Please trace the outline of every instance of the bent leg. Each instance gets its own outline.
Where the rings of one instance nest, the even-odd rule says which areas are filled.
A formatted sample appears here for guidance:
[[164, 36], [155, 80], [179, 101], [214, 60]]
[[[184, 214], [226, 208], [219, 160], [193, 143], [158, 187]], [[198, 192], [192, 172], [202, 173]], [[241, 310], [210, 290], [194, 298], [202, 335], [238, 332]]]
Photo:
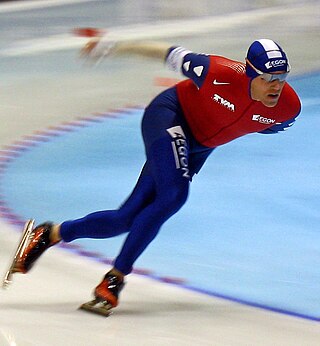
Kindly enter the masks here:
[[170, 107], [156, 102], [150, 105], [146, 110], [142, 125], [142, 129], [146, 150], [148, 168], [154, 181], [154, 185], [156, 190], [153, 202], [146, 206], [134, 219], [127, 237], [119, 255], [116, 260], [114, 265], [116, 269], [126, 275], [131, 272], [133, 264], [159, 232], [161, 225], [181, 208], [187, 199], [190, 181], [190, 176], [188, 160], [189, 159], [188, 130], [185, 126], [183, 119], [179, 113], [178, 107]]
[[[135, 218], [130, 228], [130, 231], [114, 264], [114, 267], [125, 275], [131, 272], [133, 264], [136, 260], [143, 252], [150, 243], [157, 235], [163, 223], [179, 210], [183, 206], [187, 199], [189, 187], [189, 180], [184, 177], [176, 168], [175, 162], [170, 141], [165, 140], [163, 141], [158, 141], [154, 150], [154, 157], [157, 162], [149, 163], [152, 167], [156, 188], [156, 197], [153, 202], [145, 207]], [[169, 157], [164, 153], [171, 153]]]

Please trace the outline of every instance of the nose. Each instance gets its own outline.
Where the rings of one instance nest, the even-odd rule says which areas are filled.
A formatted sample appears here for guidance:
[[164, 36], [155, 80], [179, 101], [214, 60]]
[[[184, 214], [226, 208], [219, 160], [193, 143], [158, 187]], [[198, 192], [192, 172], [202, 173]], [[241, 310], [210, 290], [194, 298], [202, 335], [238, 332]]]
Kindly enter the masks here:
[[271, 82], [271, 84], [272, 89], [273, 89], [277, 91], [281, 90], [282, 86], [284, 82], [282, 82], [278, 79], [277, 79]]

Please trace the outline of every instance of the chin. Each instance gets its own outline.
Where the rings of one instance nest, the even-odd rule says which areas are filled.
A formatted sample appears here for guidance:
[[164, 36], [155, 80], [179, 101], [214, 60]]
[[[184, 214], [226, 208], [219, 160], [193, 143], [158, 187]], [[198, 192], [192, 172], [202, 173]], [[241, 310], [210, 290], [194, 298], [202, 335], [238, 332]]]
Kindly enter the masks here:
[[263, 103], [265, 106], [271, 108], [276, 106], [278, 102], [269, 102], [267, 103]]

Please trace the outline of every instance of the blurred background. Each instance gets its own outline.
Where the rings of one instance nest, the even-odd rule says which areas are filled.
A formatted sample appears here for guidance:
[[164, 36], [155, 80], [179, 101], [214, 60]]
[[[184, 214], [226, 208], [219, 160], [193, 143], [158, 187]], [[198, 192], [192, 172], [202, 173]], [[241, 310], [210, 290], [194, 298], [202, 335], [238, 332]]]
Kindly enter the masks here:
[[[320, 164], [318, 156], [320, 66], [319, 1], [204, 1], [149, 1], [40, 0], [36, 1], [5, 1], [0, 3], [0, 105], [2, 122], [0, 127], [1, 163], [0, 167], [1, 261], [4, 272], [24, 221], [34, 217], [37, 223], [50, 219], [57, 222], [80, 217], [97, 210], [116, 208], [131, 191], [144, 161], [140, 125], [143, 109], [156, 95], [182, 78], [157, 61], [135, 57], [110, 58], [95, 65], [79, 58], [79, 50], [87, 40], [74, 34], [74, 28], [89, 27], [104, 29], [106, 41], [153, 39], [183, 46], [196, 52], [211, 53], [243, 61], [250, 42], [260, 38], [271, 38], [280, 44], [289, 57], [292, 68], [289, 81], [301, 97], [303, 109], [295, 125], [286, 132], [274, 136], [250, 135], [223, 146], [214, 152], [191, 186], [191, 194], [187, 205], [165, 224], [157, 238], [137, 262], [134, 275], [130, 276], [119, 308], [108, 321], [74, 311], [78, 305], [86, 300], [120, 249], [124, 237], [105, 240], [80, 240], [51, 252], [28, 278], [18, 278], [9, 292], [1, 292], [0, 329], [1, 345], [57, 345], [67, 342], [71, 345], [108, 344], [125, 345], [192, 345], [316, 345], [320, 315], [319, 290], [319, 182]], [[44, 327], [35, 337], [30, 331], [35, 327], [32, 320]], [[56, 340], [48, 339], [49, 329], [57, 334]], [[111, 325], [115, 333], [106, 332], [104, 324]], [[124, 323], [128, 334], [123, 334]]]

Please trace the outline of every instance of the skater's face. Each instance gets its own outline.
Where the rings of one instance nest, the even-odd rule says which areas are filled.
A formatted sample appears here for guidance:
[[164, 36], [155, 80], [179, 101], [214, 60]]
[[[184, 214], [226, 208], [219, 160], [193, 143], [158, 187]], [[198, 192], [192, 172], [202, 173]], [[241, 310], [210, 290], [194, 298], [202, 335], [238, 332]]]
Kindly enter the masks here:
[[[272, 107], [276, 106], [278, 102], [286, 80], [281, 81], [280, 79], [275, 79], [271, 81], [266, 81], [262, 76], [258, 76], [251, 81], [251, 96], [253, 100], [259, 101], [267, 107]], [[283, 72], [279, 72], [280, 76]]]

